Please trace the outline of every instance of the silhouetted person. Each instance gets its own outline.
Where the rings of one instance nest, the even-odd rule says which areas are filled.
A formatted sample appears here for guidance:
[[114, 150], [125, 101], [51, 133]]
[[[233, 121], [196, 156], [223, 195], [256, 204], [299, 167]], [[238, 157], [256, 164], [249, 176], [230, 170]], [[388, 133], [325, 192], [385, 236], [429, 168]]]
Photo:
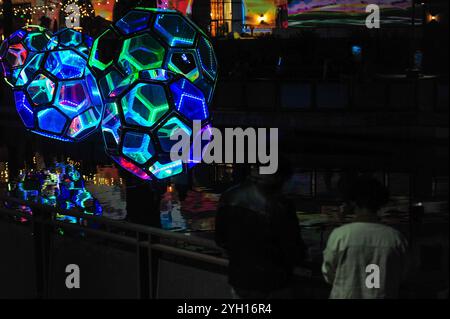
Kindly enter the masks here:
[[251, 173], [249, 178], [239, 185], [226, 191], [221, 197], [216, 218], [216, 243], [227, 251], [229, 258], [229, 283], [232, 287], [234, 297], [243, 298], [290, 298], [290, 284], [294, 266], [303, 260], [305, 253], [305, 247], [302, 240], [294, 206], [287, 199], [283, 197], [280, 191], [284, 182], [290, 175], [289, 166], [281, 164], [277, 173], [273, 175], [259, 175], [257, 170]]
[[373, 177], [361, 176], [347, 182], [347, 186], [343, 188], [344, 200], [349, 210], [353, 210], [356, 215], [356, 220], [349, 224], [339, 227], [331, 233], [323, 254], [324, 259], [322, 269], [325, 280], [333, 286], [330, 298], [335, 299], [363, 299], [386, 298], [397, 298], [401, 281], [406, 273], [406, 261], [407, 241], [401, 233], [390, 227], [379, 223], [377, 213], [388, 201], [389, 195], [387, 189]]
[[130, 174], [126, 173], [125, 176], [127, 188], [126, 189], [126, 201], [127, 219], [129, 222], [158, 228], [161, 228], [160, 217], [160, 206], [161, 196], [163, 192], [163, 186], [138, 180], [138, 179]]

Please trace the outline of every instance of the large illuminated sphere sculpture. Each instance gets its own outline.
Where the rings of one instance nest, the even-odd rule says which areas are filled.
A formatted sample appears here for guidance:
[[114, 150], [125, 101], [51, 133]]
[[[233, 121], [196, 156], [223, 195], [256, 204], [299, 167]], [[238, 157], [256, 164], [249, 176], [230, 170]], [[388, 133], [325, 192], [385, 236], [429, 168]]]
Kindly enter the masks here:
[[101, 121], [101, 116], [103, 109], [103, 101], [100, 94], [95, 77], [87, 63], [87, 53], [89, 40], [79, 32], [72, 30], [61, 30], [47, 44], [47, 51], [35, 55], [25, 65], [19, 74], [14, 91], [14, 96], [17, 110], [26, 128], [38, 134], [63, 141], [80, 141], [84, 139], [97, 129]]
[[100, 88], [105, 97], [121, 82], [129, 75], [144, 70], [162, 68], [184, 76], [202, 91], [208, 104], [211, 102], [217, 78], [217, 62], [211, 42], [208, 38], [194, 23], [177, 11], [139, 7], [130, 11], [98, 37], [94, 42], [88, 63], [98, 74]]
[[[107, 153], [121, 166], [130, 172], [144, 180], [164, 179], [181, 173], [186, 169], [196, 164], [200, 160], [193, 151], [194, 132], [199, 139], [202, 131], [209, 128], [209, 116], [207, 100], [203, 92], [183, 76], [163, 69], [152, 69], [133, 74], [120, 83], [110, 94], [110, 102], [106, 103], [102, 123], [102, 129]], [[178, 130], [184, 131], [185, 135], [190, 137], [190, 155], [184, 160], [171, 161], [170, 153], [173, 145], [178, 142], [169, 139]], [[201, 123], [197, 132], [193, 128], [194, 119]]]
[[37, 26], [28, 26], [20, 29], [4, 40], [0, 48], [0, 67], [3, 77], [10, 86], [15, 86], [19, 74], [25, 65], [37, 54], [44, 52], [46, 49], [48, 41], [51, 37], [51, 33], [43, 27]]

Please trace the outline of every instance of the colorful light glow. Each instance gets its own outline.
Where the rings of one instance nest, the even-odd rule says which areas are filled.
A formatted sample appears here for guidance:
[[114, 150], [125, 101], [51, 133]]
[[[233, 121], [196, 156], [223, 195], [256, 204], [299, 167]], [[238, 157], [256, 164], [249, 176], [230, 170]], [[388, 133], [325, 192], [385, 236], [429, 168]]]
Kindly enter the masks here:
[[151, 180], [151, 177], [144, 171], [131, 162], [121, 157], [118, 157], [112, 156], [112, 159], [115, 161], [122, 167], [131, 173], [140, 178], [144, 180]]
[[0, 63], [2, 72], [6, 82], [12, 87], [15, 87], [20, 73], [22, 69], [36, 54], [45, 52], [47, 43], [51, 35], [46, 29], [39, 26], [29, 26], [18, 30], [2, 42], [0, 49]]

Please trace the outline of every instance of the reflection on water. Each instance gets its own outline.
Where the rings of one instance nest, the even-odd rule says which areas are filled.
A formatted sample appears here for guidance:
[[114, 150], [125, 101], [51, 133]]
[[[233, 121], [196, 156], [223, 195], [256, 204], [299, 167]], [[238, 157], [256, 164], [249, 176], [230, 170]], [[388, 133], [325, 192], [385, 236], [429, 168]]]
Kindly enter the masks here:
[[123, 220], [126, 216], [126, 185], [120, 176], [117, 168], [113, 166], [97, 166], [97, 173], [84, 176], [86, 183], [86, 187], [100, 203], [103, 208], [103, 213], [104, 217], [117, 220]]

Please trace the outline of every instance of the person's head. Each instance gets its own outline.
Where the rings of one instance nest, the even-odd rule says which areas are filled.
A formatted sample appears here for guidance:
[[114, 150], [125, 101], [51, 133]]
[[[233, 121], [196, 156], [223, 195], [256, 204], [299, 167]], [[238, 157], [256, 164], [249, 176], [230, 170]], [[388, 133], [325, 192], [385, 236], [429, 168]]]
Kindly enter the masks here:
[[367, 212], [375, 215], [389, 200], [389, 193], [385, 186], [373, 177], [365, 175], [363, 175], [352, 179], [348, 180], [342, 185], [341, 192], [345, 203], [354, 209], [356, 213], [361, 212]]
[[251, 177], [262, 185], [266, 185], [270, 188], [281, 189], [282, 185], [290, 178], [293, 172], [292, 166], [290, 161], [287, 157], [280, 155], [278, 159], [278, 167], [277, 171], [273, 174], [261, 174], [258, 165], [253, 166], [250, 173]]

